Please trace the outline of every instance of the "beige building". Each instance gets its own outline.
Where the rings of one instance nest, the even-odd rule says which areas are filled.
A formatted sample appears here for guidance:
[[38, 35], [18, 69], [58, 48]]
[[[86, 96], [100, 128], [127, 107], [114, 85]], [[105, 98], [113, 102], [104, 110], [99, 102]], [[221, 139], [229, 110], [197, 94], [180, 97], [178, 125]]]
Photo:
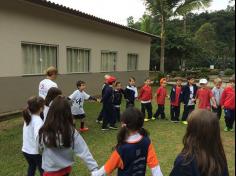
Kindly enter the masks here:
[[49, 66], [53, 65], [57, 67], [59, 71], [59, 75], [56, 81], [66, 96], [75, 89], [75, 82], [80, 79], [87, 81], [87, 92], [94, 95], [100, 93], [103, 82], [103, 76], [108, 73], [117, 76], [125, 86], [130, 75], [137, 78], [137, 84], [140, 85], [148, 74], [149, 66], [151, 40], [158, 37], [151, 34], [146, 33], [120, 25], [62, 6], [42, 0], [2, 0], [0, 7], [0, 95], [1, 99], [0, 106], [0, 113], [18, 110], [24, 107], [26, 101], [29, 96], [38, 94], [38, 83], [44, 78], [43, 74], [45, 69]]

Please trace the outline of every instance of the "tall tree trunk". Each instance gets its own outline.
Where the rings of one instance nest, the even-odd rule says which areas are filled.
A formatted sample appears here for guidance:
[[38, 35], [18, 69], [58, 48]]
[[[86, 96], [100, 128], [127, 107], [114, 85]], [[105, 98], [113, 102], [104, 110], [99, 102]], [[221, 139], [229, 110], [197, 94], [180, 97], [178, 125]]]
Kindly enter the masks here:
[[164, 16], [162, 16], [161, 19], [161, 50], [160, 65], [160, 71], [164, 73], [165, 69], [164, 67], [165, 59], [165, 23]]
[[184, 34], [187, 34], [187, 16], [185, 15], [184, 14], [183, 19], [184, 25], [183, 23], [184, 27], [183, 25], [183, 30]]
[[[183, 33], [186, 34], [187, 34], [187, 15], [184, 15], [183, 18]], [[185, 70], [185, 68], [186, 58], [184, 54], [183, 57], [181, 65], [181, 71]]]

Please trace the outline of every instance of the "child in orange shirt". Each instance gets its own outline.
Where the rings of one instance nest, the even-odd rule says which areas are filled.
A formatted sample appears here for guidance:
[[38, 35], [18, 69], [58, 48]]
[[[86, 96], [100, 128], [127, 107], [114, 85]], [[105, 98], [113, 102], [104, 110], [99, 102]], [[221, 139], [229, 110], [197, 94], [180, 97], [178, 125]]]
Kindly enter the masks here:
[[147, 131], [143, 128], [144, 120], [144, 116], [142, 112], [135, 108], [130, 107], [122, 114], [121, 118], [122, 128], [121, 128], [117, 138], [118, 139], [118, 143], [115, 150], [112, 154], [110, 158], [106, 163], [100, 170], [92, 172], [92, 176], [103, 176], [104, 174], [108, 175], [112, 173], [116, 169], [118, 169], [118, 176], [129, 176], [133, 175], [146, 176], [146, 166], [148, 165], [151, 170], [153, 176], [163, 176], [160, 167], [156, 154], [154, 147], [150, 139], [149, 139]]
[[154, 116], [154, 118], [158, 119], [158, 118], [161, 114], [161, 119], [166, 119], [165, 110], [165, 98], [168, 97], [167, 92], [166, 86], [167, 84], [166, 78], [162, 78], [160, 81], [160, 85], [162, 85], [157, 89], [156, 94], [155, 96], [157, 101], [158, 107], [158, 108]]

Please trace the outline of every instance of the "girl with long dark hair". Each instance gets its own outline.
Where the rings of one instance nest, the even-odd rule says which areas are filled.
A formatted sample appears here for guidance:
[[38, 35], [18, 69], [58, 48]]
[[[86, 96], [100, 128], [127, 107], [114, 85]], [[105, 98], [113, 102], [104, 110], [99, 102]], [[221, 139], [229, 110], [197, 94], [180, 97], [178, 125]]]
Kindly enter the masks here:
[[52, 176], [56, 175], [61, 176], [68, 176], [72, 170], [72, 166], [74, 162], [74, 155], [80, 157], [86, 164], [89, 170], [92, 171], [97, 170], [98, 166], [96, 161], [93, 158], [88, 148], [86, 143], [74, 127], [73, 123], [73, 119], [71, 111], [71, 107], [68, 99], [62, 96], [57, 96], [53, 101], [51, 105], [48, 113], [47, 118], [43, 126], [39, 132], [39, 139], [42, 152], [42, 167], [44, 170], [44, 176]]
[[103, 176], [104, 174], [108, 175], [112, 173], [116, 169], [118, 169], [118, 176], [133, 176], [131, 175], [140, 176], [146, 176], [146, 166], [148, 165], [151, 170], [153, 176], [162, 176], [162, 174], [153, 144], [152, 145], [151, 141], [148, 136], [148, 132], [143, 128], [144, 120], [144, 114], [136, 108], [130, 107], [122, 114], [121, 119], [122, 128], [120, 130], [117, 137], [117, 144], [115, 150], [112, 154], [110, 158], [103, 167], [99, 170], [92, 173], [92, 176]]
[[220, 128], [219, 121], [216, 114], [211, 112], [207, 110], [194, 110], [190, 115], [188, 119], [188, 126], [185, 135], [183, 139], [184, 148], [175, 161], [173, 170], [169, 176], [229, 176], [226, 157], [222, 143], [220, 133]]
[[38, 133], [43, 124], [43, 120], [41, 119], [40, 115], [43, 111], [44, 105], [44, 99], [40, 97], [32, 97], [27, 101], [27, 106], [23, 111], [24, 124], [23, 131], [23, 143], [22, 150], [23, 154], [27, 161], [29, 166], [28, 167], [28, 171], [27, 176], [34, 176], [36, 171], [37, 167], [41, 175], [43, 174], [43, 170], [41, 166], [42, 164], [42, 157], [39, 153], [38, 148]]

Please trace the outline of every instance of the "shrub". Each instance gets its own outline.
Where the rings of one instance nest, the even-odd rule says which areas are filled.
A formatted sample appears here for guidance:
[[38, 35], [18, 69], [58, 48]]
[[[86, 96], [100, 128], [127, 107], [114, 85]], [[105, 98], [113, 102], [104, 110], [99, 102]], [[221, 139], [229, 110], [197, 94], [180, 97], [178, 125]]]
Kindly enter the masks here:
[[164, 73], [160, 72], [156, 72], [154, 77], [153, 84], [155, 86], [159, 85], [160, 80], [166, 76]]
[[231, 76], [236, 72], [232, 69], [228, 69], [230, 68], [226, 69], [224, 72], [224, 75], [229, 76]]
[[210, 71], [210, 69], [206, 68], [202, 68], [200, 71], [200, 72], [205, 73], [209, 73]]
[[209, 75], [219, 75], [220, 74], [220, 70], [216, 69], [212, 70], [210, 70]]

